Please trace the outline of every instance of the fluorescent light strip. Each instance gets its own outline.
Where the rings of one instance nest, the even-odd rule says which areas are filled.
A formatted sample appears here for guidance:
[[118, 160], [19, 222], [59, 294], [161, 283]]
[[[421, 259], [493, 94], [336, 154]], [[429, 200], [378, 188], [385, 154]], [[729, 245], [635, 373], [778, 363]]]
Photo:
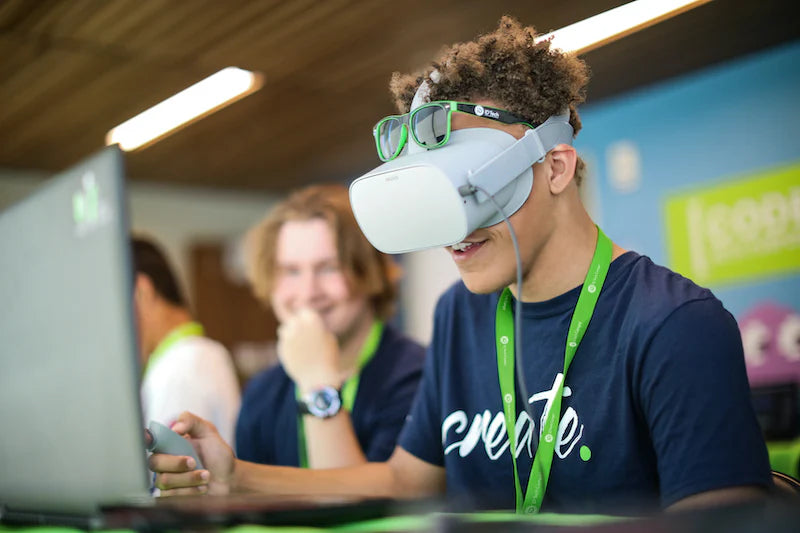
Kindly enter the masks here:
[[145, 147], [189, 124], [259, 89], [263, 82], [262, 75], [234, 67], [227, 67], [176, 94], [123, 123], [109, 131], [106, 137], [106, 145], [118, 144], [122, 150], [129, 151]]
[[552, 37], [551, 47], [567, 52], [578, 54], [584, 53], [661, 21], [706, 3], [711, 0], [637, 0], [565, 27], [537, 38], [537, 42]]
[[[259, 89], [264, 81], [259, 74], [233, 67], [227, 67], [110, 130], [106, 137], [106, 144], [119, 144], [121, 149], [127, 151], [145, 147], [189, 124]], [[636, 0], [539, 37], [536, 42], [552, 37], [551, 47], [576, 54], [584, 53], [656, 23], [708, 2], [712, 0]]]

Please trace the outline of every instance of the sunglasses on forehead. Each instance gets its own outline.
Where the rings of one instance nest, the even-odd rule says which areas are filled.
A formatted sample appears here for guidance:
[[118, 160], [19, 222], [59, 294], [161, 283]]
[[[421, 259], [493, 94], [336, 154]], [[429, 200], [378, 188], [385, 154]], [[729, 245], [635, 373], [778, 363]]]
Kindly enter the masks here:
[[435, 101], [423, 105], [406, 114], [388, 116], [380, 120], [373, 129], [378, 155], [382, 161], [391, 161], [400, 154], [407, 142], [409, 134], [415, 143], [423, 148], [430, 149], [441, 147], [448, 142], [451, 131], [451, 118], [454, 111], [493, 120], [506, 124], [523, 124], [533, 129], [533, 122], [504, 110], [476, 104], [451, 101]]

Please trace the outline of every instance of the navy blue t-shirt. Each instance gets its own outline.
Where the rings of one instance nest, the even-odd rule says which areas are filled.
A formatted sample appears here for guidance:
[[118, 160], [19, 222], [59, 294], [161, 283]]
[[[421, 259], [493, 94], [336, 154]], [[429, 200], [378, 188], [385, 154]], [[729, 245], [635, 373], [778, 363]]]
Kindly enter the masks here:
[[[369, 461], [384, 461], [390, 456], [396, 445], [397, 438], [413, 400], [421, 375], [425, 349], [412, 340], [400, 334], [388, 324], [384, 328], [378, 347], [373, 357], [362, 370], [351, 417], [355, 433], [362, 450]], [[290, 466], [299, 466], [298, 435], [298, 415], [294, 384], [279, 364], [253, 377], [246, 385], [236, 429], [237, 458], [264, 464]]]
[[[550, 477], [542, 507], [545, 512], [633, 514], [655, 510], [698, 492], [739, 485], [770, 485], [768, 454], [751, 404], [740, 335], [735, 321], [710, 291], [632, 251], [613, 261], [590, 323], [568, 372], [562, 399], [562, 413]], [[442, 296], [436, 308], [433, 340], [425, 365], [422, 385], [398, 444], [425, 462], [445, 467], [448, 497], [472, 507], [514, 509], [514, 480], [497, 372], [495, 316], [499, 294], [472, 295], [460, 281]], [[568, 327], [581, 288], [576, 288], [547, 302], [523, 303], [522, 314], [524, 375], [535, 420], [533, 430], [517, 383], [518, 466], [524, 491], [539, 436], [543, 408], [551, 401], [555, 380], [562, 371]]]

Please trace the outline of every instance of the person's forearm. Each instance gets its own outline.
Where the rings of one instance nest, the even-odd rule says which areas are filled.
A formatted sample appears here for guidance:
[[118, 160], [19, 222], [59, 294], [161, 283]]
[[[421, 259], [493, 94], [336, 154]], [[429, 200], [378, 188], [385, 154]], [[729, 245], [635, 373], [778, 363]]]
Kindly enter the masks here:
[[343, 410], [333, 417], [328, 419], [321, 419], [310, 416], [303, 416], [308, 464], [309, 468], [338, 468], [359, 465], [367, 462], [367, 458], [362, 450], [355, 434], [349, 414]]
[[386, 463], [371, 463], [345, 468], [317, 470], [263, 465], [236, 460], [231, 489], [238, 492], [254, 492], [277, 495], [343, 496], [354, 497], [387, 498], [412, 497], [416, 494], [405, 494], [396, 481], [391, 467]]

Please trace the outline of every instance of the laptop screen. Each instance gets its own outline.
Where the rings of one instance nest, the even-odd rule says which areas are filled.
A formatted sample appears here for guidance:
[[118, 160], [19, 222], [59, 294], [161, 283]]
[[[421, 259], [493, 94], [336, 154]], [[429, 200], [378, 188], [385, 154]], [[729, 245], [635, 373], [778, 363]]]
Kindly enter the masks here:
[[0, 214], [0, 417], [0, 513], [14, 511], [45, 513], [84, 514], [96, 512], [100, 504], [148, 496], [148, 482], [139, 397], [139, 371], [132, 299], [133, 287], [122, 157], [118, 149], [112, 147], [52, 178], [29, 197]]

